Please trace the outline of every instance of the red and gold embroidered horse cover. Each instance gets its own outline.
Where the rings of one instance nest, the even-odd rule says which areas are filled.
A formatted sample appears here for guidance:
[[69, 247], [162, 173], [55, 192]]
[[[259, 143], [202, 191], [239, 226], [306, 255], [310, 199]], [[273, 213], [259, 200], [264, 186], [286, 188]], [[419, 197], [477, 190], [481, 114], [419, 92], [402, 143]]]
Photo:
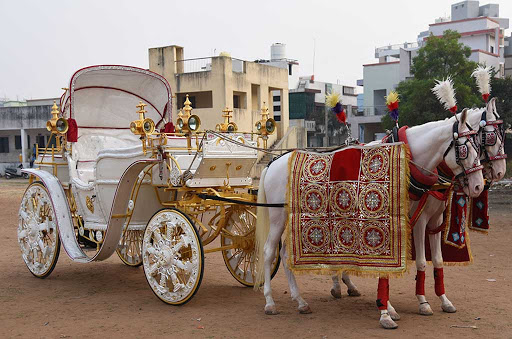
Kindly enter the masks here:
[[401, 143], [373, 146], [359, 146], [329, 153], [310, 153], [298, 151], [292, 153], [289, 164], [288, 209], [288, 228], [287, 234], [289, 261], [289, 267], [295, 272], [305, 270], [326, 273], [334, 271], [349, 271], [356, 274], [371, 275], [387, 274], [400, 275], [406, 271], [409, 238], [408, 215], [408, 194], [409, 176], [407, 147]]

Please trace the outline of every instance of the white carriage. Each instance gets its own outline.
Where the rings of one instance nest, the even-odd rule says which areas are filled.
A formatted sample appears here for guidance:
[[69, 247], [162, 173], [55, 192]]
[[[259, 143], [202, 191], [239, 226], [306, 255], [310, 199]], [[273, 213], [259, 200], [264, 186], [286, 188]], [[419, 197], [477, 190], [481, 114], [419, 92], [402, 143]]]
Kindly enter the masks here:
[[[133, 67], [104, 65], [84, 68], [74, 74], [58, 108], [55, 104], [47, 126], [53, 135], [46, 148], [37, 149], [37, 169], [23, 170], [30, 174], [30, 183], [22, 199], [19, 216], [18, 239], [24, 260], [31, 273], [40, 278], [48, 276], [56, 265], [61, 243], [71, 259], [78, 262], [89, 262], [107, 259], [115, 252], [129, 266], [143, 265], [146, 278], [154, 293], [164, 302], [178, 305], [187, 302], [199, 288], [203, 273], [204, 253], [221, 251], [226, 265], [233, 277], [246, 286], [254, 286], [254, 236], [256, 191], [249, 174], [258, 157], [254, 137], [264, 137], [274, 129], [274, 121], [263, 116], [258, 133], [238, 133], [235, 124], [229, 121], [229, 111], [225, 111], [225, 123], [219, 124], [217, 130], [200, 132], [200, 118], [192, 114], [189, 100], [177, 118], [178, 133], [172, 130], [171, 89], [163, 77], [150, 71]], [[219, 236], [220, 246], [202, 249]], [[280, 263], [277, 254], [273, 267], [274, 275]]]

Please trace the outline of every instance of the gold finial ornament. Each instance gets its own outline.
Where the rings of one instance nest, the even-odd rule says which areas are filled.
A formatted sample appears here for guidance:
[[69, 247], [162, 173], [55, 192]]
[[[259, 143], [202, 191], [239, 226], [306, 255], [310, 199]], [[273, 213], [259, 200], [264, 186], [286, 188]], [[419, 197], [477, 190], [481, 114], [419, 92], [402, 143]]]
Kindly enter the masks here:
[[178, 114], [177, 125], [178, 129], [183, 133], [187, 133], [196, 132], [199, 130], [201, 122], [199, 117], [196, 115], [192, 115], [191, 112], [193, 109], [191, 105], [192, 104], [189, 99], [189, 95], [187, 94], [182, 111]]
[[150, 135], [154, 133], [155, 129], [155, 124], [152, 119], [144, 117], [147, 112], [145, 109], [146, 104], [141, 101], [136, 106], [136, 108], [140, 109], [136, 112], [139, 114], [139, 119], [131, 122], [130, 127], [131, 132], [137, 135]]
[[255, 125], [257, 132], [259, 135], [258, 139], [263, 139], [264, 148], [268, 147], [267, 146], [268, 135], [272, 135], [275, 131], [276, 127], [276, 123], [274, 119], [269, 117], [269, 112], [267, 107], [264, 101], [264, 104], [261, 110], [261, 120], [257, 121]]
[[221, 116], [224, 118], [224, 122], [216, 125], [216, 130], [222, 132], [231, 132], [229, 133], [237, 132], [238, 128], [236, 124], [235, 123], [230, 121], [232, 117], [231, 113], [234, 112], [227, 107], [221, 112], [225, 113]]
[[52, 116], [50, 120], [47, 121], [46, 127], [48, 131], [54, 134], [65, 134], [69, 128], [67, 120], [64, 118], [59, 118], [59, 111], [60, 113], [58, 106], [56, 105], [56, 101], [54, 101], [51, 112]]

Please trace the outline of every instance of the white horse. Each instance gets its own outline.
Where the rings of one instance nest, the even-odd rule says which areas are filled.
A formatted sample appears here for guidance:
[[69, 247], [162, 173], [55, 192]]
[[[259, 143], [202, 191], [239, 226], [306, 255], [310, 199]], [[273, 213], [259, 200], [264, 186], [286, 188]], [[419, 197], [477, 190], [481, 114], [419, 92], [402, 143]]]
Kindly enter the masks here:
[[[498, 181], [502, 179], [506, 171], [506, 162], [503, 156], [503, 147], [504, 139], [496, 123], [499, 119], [495, 103], [495, 97], [489, 101], [486, 108], [468, 110], [468, 121], [472, 126], [484, 118], [486, 125], [480, 128], [478, 137], [482, 144], [481, 160], [484, 164], [484, 174], [487, 180]], [[424, 273], [426, 268], [425, 239], [425, 229], [430, 230], [438, 229], [443, 221], [443, 217], [446, 206], [445, 202], [428, 195], [426, 206], [416, 224], [413, 231], [415, 244], [417, 274], [416, 281], [416, 294], [419, 304], [419, 314], [432, 316], [433, 312], [425, 297], [424, 292]], [[443, 269], [443, 259], [441, 249], [441, 231], [434, 234], [429, 234], [429, 240], [431, 247], [431, 257], [434, 268], [438, 270]], [[443, 274], [439, 274], [436, 278], [438, 287], [436, 293], [441, 301], [441, 307], [444, 312], [453, 313], [457, 311], [444, 292]], [[332, 277], [334, 283], [330, 293], [336, 298], [341, 298], [341, 288], [338, 275]], [[348, 287], [350, 296], [355, 286], [344, 272], [342, 280]], [[400, 318], [392, 306], [388, 303], [388, 312], [393, 321]], [[482, 135], [487, 132], [492, 134], [493, 142], [485, 144]]]
[[[464, 172], [464, 168], [470, 168], [480, 165], [479, 154], [474, 148], [468, 147], [467, 158], [457, 161], [454, 148], [449, 145], [468, 142], [468, 138], [464, 136], [460, 137], [453, 133], [454, 122], [458, 121], [456, 126], [460, 135], [469, 131], [466, 125], [467, 109], [458, 115], [458, 120], [454, 117], [442, 121], [432, 122], [419, 126], [412, 127], [407, 130], [407, 137], [412, 156], [415, 162], [421, 168], [432, 171], [444, 160], [456, 175]], [[273, 257], [285, 228], [286, 214], [285, 209], [258, 207], [258, 215], [256, 233], [258, 272], [264, 276], [257, 279], [257, 283], [264, 279], [265, 313], [270, 315], [278, 313], [271, 291], [271, 265]], [[262, 172], [258, 197], [258, 203], [282, 203], [286, 198], [288, 178], [288, 160], [291, 154], [286, 154], [275, 161]], [[300, 313], [310, 313], [311, 309], [308, 304], [301, 296], [294, 275], [287, 266], [287, 244], [284, 243], [280, 253], [286, 275], [289, 283], [291, 298], [298, 303], [298, 309]], [[482, 171], [475, 171], [470, 174], [463, 175], [466, 180], [463, 191], [469, 196], [474, 197], [479, 196], [484, 187]], [[390, 314], [396, 313], [387, 299], [383, 298], [385, 306], [381, 311], [380, 324], [386, 328], [396, 328], [397, 326], [391, 318]], [[351, 290], [358, 291], [353, 284], [347, 282], [347, 284]], [[478, 123], [470, 125], [476, 127]], [[448, 150], [446, 154], [443, 150]]]

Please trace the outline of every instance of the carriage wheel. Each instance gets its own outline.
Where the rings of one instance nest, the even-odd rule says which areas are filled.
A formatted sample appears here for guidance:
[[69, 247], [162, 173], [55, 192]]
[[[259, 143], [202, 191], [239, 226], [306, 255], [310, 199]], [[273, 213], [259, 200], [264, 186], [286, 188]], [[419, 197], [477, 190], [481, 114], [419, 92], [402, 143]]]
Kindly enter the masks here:
[[142, 243], [144, 232], [144, 230], [127, 230], [123, 235], [116, 251], [117, 254], [124, 264], [128, 266], [135, 267], [141, 266], [143, 262], [142, 257]]
[[[255, 247], [255, 233], [256, 219], [255, 208], [243, 206], [231, 206], [226, 212], [228, 220], [226, 225], [221, 233], [221, 246], [230, 246], [235, 245], [234, 248], [222, 251], [224, 261], [229, 271], [234, 278], [242, 284], [249, 287], [254, 287], [256, 259], [254, 255]], [[276, 256], [272, 264], [271, 271], [271, 277], [273, 278], [277, 272], [279, 267], [280, 261], [279, 251], [281, 247], [281, 242], [276, 252]]]
[[142, 248], [143, 266], [146, 278], [152, 290], [159, 299], [166, 303], [174, 305], [181, 305], [189, 301], [196, 292], [200, 285], [203, 273], [204, 257], [203, 248], [198, 233], [189, 217], [177, 209], [162, 209], [154, 214], [148, 223], [144, 232]]
[[45, 186], [40, 182], [35, 182], [28, 186], [23, 196], [19, 211], [19, 222], [17, 232], [18, 242], [20, 246], [24, 262], [33, 275], [40, 278], [45, 278], [52, 272], [57, 262], [60, 250], [60, 240], [57, 228], [55, 212], [48, 192]]

